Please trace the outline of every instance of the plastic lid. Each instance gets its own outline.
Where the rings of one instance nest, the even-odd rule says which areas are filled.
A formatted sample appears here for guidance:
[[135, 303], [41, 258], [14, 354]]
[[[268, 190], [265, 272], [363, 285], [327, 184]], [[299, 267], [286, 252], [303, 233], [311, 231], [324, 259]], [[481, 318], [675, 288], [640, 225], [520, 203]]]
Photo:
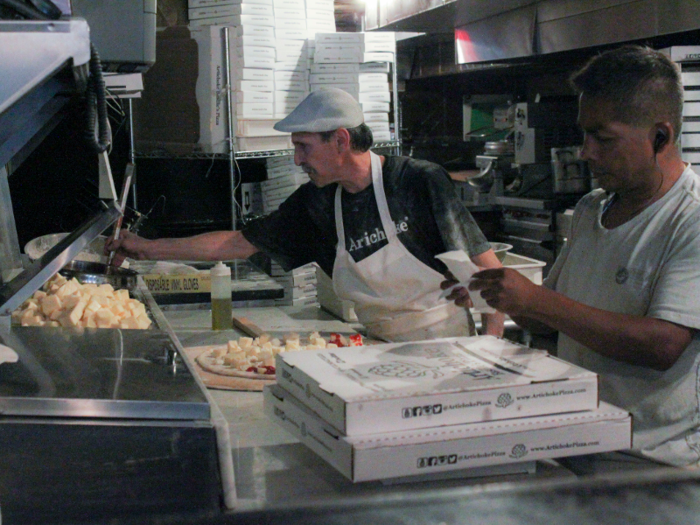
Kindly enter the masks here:
[[215, 266], [211, 268], [210, 273], [211, 276], [231, 276], [231, 268], [223, 264], [223, 262], [218, 262]]

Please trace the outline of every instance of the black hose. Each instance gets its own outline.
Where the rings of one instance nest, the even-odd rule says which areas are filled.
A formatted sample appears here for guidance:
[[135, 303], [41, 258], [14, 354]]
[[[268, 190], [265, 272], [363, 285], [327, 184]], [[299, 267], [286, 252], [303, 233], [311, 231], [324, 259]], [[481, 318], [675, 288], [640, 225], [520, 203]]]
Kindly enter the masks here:
[[[86, 95], [87, 109], [86, 107], [87, 125], [85, 135], [89, 145], [99, 154], [107, 150], [111, 143], [111, 133], [108, 120], [107, 105], [105, 83], [102, 74], [102, 69], [99, 55], [94, 45], [90, 44], [91, 56], [89, 63], [90, 74], [87, 85]], [[96, 134], [96, 125], [98, 131]]]

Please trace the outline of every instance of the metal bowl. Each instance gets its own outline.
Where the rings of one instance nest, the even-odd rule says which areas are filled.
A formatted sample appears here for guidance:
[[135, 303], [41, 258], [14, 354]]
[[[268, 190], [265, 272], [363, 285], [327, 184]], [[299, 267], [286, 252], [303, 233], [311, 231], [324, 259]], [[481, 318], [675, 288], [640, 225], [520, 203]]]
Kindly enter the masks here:
[[132, 270], [121, 268], [112, 267], [101, 263], [81, 261], [72, 261], [61, 269], [59, 273], [70, 279], [74, 277], [82, 284], [110, 284], [116, 289], [125, 289], [132, 290], [136, 288], [138, 273]]

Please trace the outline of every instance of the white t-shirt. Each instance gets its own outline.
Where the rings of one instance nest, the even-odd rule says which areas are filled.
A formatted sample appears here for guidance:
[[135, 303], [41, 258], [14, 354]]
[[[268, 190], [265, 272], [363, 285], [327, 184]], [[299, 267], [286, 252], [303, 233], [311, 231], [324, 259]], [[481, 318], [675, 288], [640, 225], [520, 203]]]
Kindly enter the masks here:
[[[700, 330], [700, 178], [688, 167], [668, 193], [625, 224], [610, 230], [601, 226], [601, 216], [608, 197], [604, 191], [596, 190], [585, 196], [576, 206], [569, 243], [556, 262], [546, 280], [545, 285], [581, 303], [612, 312], [662, 319]], [[679, 359], [669, 370], [662, 372], [613, 360], [595, 353], [563, 334], [559, 334], [558, 355], [563, 359], [600, 374], [601, 399], [630, 411], [633, 415], [634, 432], [633, 449], [649, 457], [675, 465], [700, 465], [700, 331]]]

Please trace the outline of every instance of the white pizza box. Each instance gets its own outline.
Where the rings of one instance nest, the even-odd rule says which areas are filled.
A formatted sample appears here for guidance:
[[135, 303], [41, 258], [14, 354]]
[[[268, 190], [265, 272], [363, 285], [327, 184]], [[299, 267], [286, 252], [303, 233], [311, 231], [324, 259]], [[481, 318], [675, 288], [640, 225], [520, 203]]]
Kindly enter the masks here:
[[329, 6], [333, 7], [334, 3], [333, 0], [306, 0], [305, 5], [306, 8], [317, 9], [323, 9]]
[[362, 104], [366, 102], [380, 102], [391, 103], [391, 95], [390, 91], [366, 91], [360, 93], [358, 97], [358, 101]]
[[368, 62], [359, 64], [360, 72], [380, 72], [388, 74], [391, 70], [390, 63], [388, 62]]
[[276, 28], [275, 30], [276, 38], [284, 40], [301, 40], [306, 41], [308, 32], [305, 27], [303, 28]]
[[274, 96], [274, 101], [276, 105], [285, 105], [289, 104], [298, 105], [306, 97], [308, 93], [297, 92], [293, 91], [275, 91]]
[[373, 123], [384, 122], [389, 123], [389, 112], [370, 112], [368, 113], [364, 113], [364, 119], [366, 124]]
[[283, 269], [278, 263], [272, 261], [271, 266], [271, 276], [292, 275], [303, 275], [309, 273], [315, 273], [317, 267], [315, 263], [308, 263], [300, 267], [298, 267], [288, 272]]
[[274, 80], [274, 70], [270, 69], [248, 68], [237, 68], [234, 72], [235, 78], [238, 80], [245, 80], [264, 81], [268, 82]]
[[390, 110], [390, 105], [388, 101], [359, 101], [365, 114], [375, 112], [388, 113]]
[[292, 186], [285, 186], [284, 187], [272, 188], [274, 189], [267, 188], [262, 189], [263, 200], [268, 202], [277, 199], [286, 199], [297, 189]]
[[700, 86], [700, 72], [682, 72], [681, 75], [682, 79], [682, 83], [684, 87], [695, 86]]
[[552, 356], [545, 351], [530, 348], [490, 335], [398, 343], [388, 343], [361, 347], [330, 349], [316, 352], [282, 352], [277, 357], [277, 380], [279, 384], [301, 399], [325, 420], [349, 436], [555, 413], [591, 410], [598, 405], [598, 378], [596, 374]]
[[279, 61], [275, 62], [274, 67], [275, 70], [300, 71], [308, 71], [308, 62], [306, 58], [300, 56], [293, 59], [289, 59], [284, 61]]
[[281, 132], [274, 129], [274, 125], [277, 121], [273, 119], [243, 119], [239, 118], [237, 121], [236, 131], [236, 135], [240, 137], [269, 136], [290, 136], [290, 133]]
[[239, 80], [241, 79], [235, 81], [235, 87], [236, 91], [253, 91], [266, 92], [273, 93], [275, 86], [274, 80]]
[[308, 21], [304, 19], [294, 19], [276, 18], [274, 25], [276, 29], [303, 29], [308, 31]]
[[316, 274], [318, 293], [318, 297], [321, 307], [347, 322], [359, 322], [354, 307], [354, 302], [348, 300], [340, 299], [337, 295], [333, 287], [332, 279], [319, 266], [316, 270]]
[[[197, 104], [199, 108], [199, 144], [204, 152], [211, 153], [226, 153], [228, 149], [228, 130], [227, 115], [225, 103], [225, 64], [221, 42], [221, 26], [207, 26], [205, 27], [191, 28], [191, 36], [197, 42], [198, 56], [198, 73], [195, 90]], [[231, 41], [229, 51], [236, 53]]]
[[382, 142], [387, 142], [392, 141], [394, 137], [392, 136], [391, 132], [381, 131], [373, 131], [373, 136], [375, 144]]
[[390, 134], [390, 127], [389, 122], [380, 122], [372, 121], [368, 122], [366, 121], [367, 126], [372, 130], [373, 136], [386, 136], [386, 134]]
[[188, 8], [210, 7], [213, 6], [240, 3], [233, 0], [188, 0]]
[[237, 91], [234, 95], [235, 99], [237, 103], [274, 103], [274, 92], [254, 91]]
[[241, 68], [251, 68], [270, 69], [274, 69], [275, 65], [275, 57], [265, 57], [248, 54], [245, 54], [237, 56], [235, 50], [232, 57], [231, 56], [232, 67]]
[[628, 412], [603, 402], [595, 410], [428, 428], [410, 431], [379, 433], [349, 437], [339, 432], [278, 384], [264, 387], [264, 409], [266, 414], [353, 482], [400, 478], [501, 465], [511, 465], [523, 462], [630, 449], [632, 444], [632, 418]]
[[276, 38], [275, 29], [273, 26], [251, 25], [246, 25], [244, 26], [237, 26], [237, 33], [239, 37], [250, 36], [263, 36], [269, 38]]
[[276, 18], [299, 19], [306, 19], [305, 11], [302, 9], [291, 8], [286, 6], [282, 7], [274, 6], [274, 15]]
[[272, 0], [272, 3], [275, 8], [289, 8], [298, 9], [304, 12], [305, 8], [305, 4], [306, 4], [305, 0]]
[[318, 20], [326, 22], [330, 21], [334, 23], [334, 10], [331, 6], [321, 9], [315, 8], [311, 8], [307, 7], [305, 11], [305, 18], [310, 21]]
[[278, 283], [282, 284], [286, 287], [296, 286], [301, 287], [312, 284], [315, 286], [317, 286], [316, 272], [307, 272], [309, 273], [297, 274], [285, 274], [274, 278]]
[[219, 17], [195, 19], [189, 21], [189, 26], [192, 27], [212, 25], [231, 26], [265, 26], [274, 27], [274, 16], [242, 14], [238, 15], [220, 16]]
[[312, 63], [309, 70], [311, 74], [341, 74], [350, 73], [359, 74], [361, 65], [356, 63], [337, 64], [333, 63], [324, 64], [320, 63]]
[[308, 82], [305, 80], [296, 81], [292, 80], [278, 80], [280, 81], [275, 81], [274, 86], [276, 92], [283, 91], [289, 91], [307, 94], [309, 90], [308, 87]]
[[339, 43], [356, 44], [384, 42], [396, 42], [395, 33], [387, 31], [378, 31], [376, 32], [347, 32], [325, 33], [320, 33], [316, 35], [316, 41], [319, 43]]
[[255, 4], [272, 5], [272, 0], [188, 0], [188, 7], [202, 7], [215, 5], [232, 4]]
[[309, 181], [308, 175], [300, 169], [298, 171], [292, 172], [288, 175], [278, 177], [263, 181], [260, 184], [262, 189], [271, 189], [288, 186], [298, 187]]
[[290, 114], [294, 110], [298, 104], [294, 103], [281, 103], [274, 105], [274, 114], [276, 120], [280, 120], [284, 118]]
[[673, 46], [660, 49], [659, 51], [667, 55], [671, 60], [676, 62], [691, 61], [696, 61], [700, 60], [700, 46], [694, 46]]
[[357, 83], [361, 85], [377, 83], [387, 83], [387, 90], [388, 88], [388, 79], [386, 74], [380, 73], [361, 73], [357, 72], [337, 73], [333, 72], [325, 73], [311, 73], [309, 76], [309, 82], [319, 84]]
[[257, 137], [236, 137], [235, 141], [236, 141], [238, 151], [264, 151], [277, 150], [292, 149], [291, 136], [285, 136]]
[[286, 50], [295, 52], [299, 56], [305, 53], [305, 48], [307, 44], [306, 40], [292, 39], [284, 39], [278, 36], [277, 36], [275, 40], [275, 46], [278, 54]]
[[696, 101], [700, 101], [700, 86], [694, 86], [693, 88], [684, 90], [684, 101], [687, 102]]
[[691, 148], [695, 149], [700, 148], [700, 133], [681, 133], [681, 144], [682, 148]]
[[[257, 59], [259, 58], [276, 60], [276, 51], [274, 47], [254, 46], [241, 45], [236, 47], [236, 53], [238, 57], [251, 58]], [[247, 68], [251, 66], [243, 66]]]
[[306, 297], [296, 298], [287, 297], [278, 299], [274, 299], [274, 304], [278, 306], [286, 306], [309, 307], [318, 307], [319, 305], [318, 301], [315, 295]]
[[[275, 48], [276, 44], [276, 39], [273, 33], [273, 36], [258, 34], [247, 34], [236, 37], [236, 42], [238, 47], [264, 47]], [[274, 28], [269, 27], [266, 29], [271, 29], [274, 33]], [[263, 26], [258, 26], [262, 28]]]
[[284, 178], [298, 173], [301, 170], [298, 166], [291, 165], [287, 167], [279, 166], [281, 167], [267, 167], [267, 172], [268, 180], [272, 180], [280, 178]]
[[684, 121], [682, 124], [682, 133], [700, 133], [700, 121]]
[[242, 11], [241, 9], [241, 5], [231, 4], [220, 4], [211, 6], [192, 8], [188, 8], [188, 16], [189, 20], [205, 18], [219, 17], [233, 15], [240, 15]]
[[272, 118], [273, 110], [273, 104], [257, 103], [236, 103], [236, 114], [239, 119], [267, 119]]
[[700, 116], [700, 102], [696, 101], [687, 101], [683, 103], [683, 108], [682, 117], [696, 117]]

